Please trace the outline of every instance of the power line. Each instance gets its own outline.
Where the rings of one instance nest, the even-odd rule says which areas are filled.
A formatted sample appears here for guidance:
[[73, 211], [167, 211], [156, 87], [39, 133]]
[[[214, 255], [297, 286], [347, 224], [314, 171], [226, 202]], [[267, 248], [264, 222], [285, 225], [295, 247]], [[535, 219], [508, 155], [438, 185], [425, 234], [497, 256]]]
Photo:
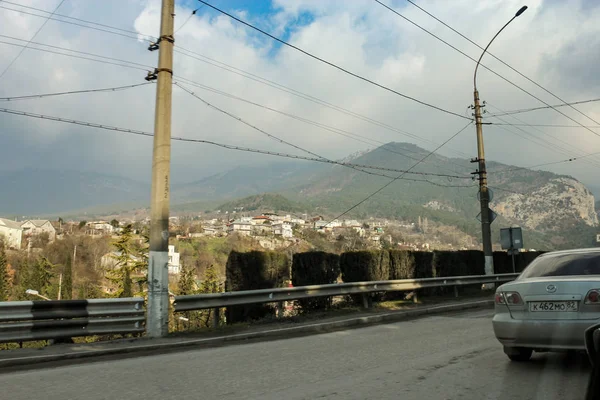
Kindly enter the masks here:
[[505, 172], [509, 172], [519, 170], [537, 168], [539, 167], [551, 165], [565, 163], [575, 161], [579, 159], [577, 157], [573, 157], [573, 158], [551, 162], [543, 163], [525, 167], [509, 167], [504, 169], [494, 170], [495, 173]]
[[[27, 43], [19, 52], [16, 57], [12, 59], [12, 60], [4, 70], [0, 74], [0, 79], [3, 77], [10, 68], [22, 54], [25, 50], [28, 47], [43, 28], [45, 26], [49, 19], [46, 19], [43, 23], [37, 30], [31, 38]], [[60, 2], [55, 8], [50, 15], [51, 18], [64, 2], [66, 0], [61, 0]]]
[[[261, 154], [299, 160], [303, 160], [323, 163], [344, 166], [350, 166], [363, 167], [371, 169], [384, 169], [381, 167], [367, 166], [363, 166], [319, 158], [315, 158], [289, 154], [225, 144], [208, 140], [200, 139], [196, 139], [174, 136], [171, 140], [186, 142], [207, 144], [227, 149]], [[0, 112], [16, 115], [71, 124], [112, 131], [147, 137], [152, 137], [154, 133], [139, 130], [124, 128], [58, 117], [3, 108], [0, 108]], [[418, 180], [406, 178], [401, 179], [429, 183], [447, 187], [474, 187], [471, 185], [442, 185], [426, 180]], [[370, 174], [382, 176], [393, 179], [400, 179], [384, 175], [372, 173]], [[414, 174], [423, 175], [428, 175], [427, 173], [410, 172]], [[386, 170], [391, 170], [395, 172], [400, 172], [400, 170], [385, 169]], [[401, 171], [408, 174], [410, 171]], [[367, 171], [360, 171], [362, 172], [371, 173]]]
[[[202, 102], [209, 107], [226, 115], [261, 133], [278, 142], [289, 146], [321, 159], [333, 162], [333, 161], [326, 158], [292, 143], [284, 140], [263, 130], [251, 124], [239, 117], [208, 102], [190, 90], [179, 83], [175, 83], [175, 85]], [[387, 171], [409, 173], [408, 171], [400, 170], [389, 168], [364, 165], [352, 163], [334, 162], [336, 164], [344, 166], [349, 166], [355, 168], [360, 168], [375, 169]], [[445, 174], [440, 174], [420, 172], [410, 172], [411, 174], [435, 176], [442, 177], [462, 179], [472, 179], [468, 176], [464, 176]]]
[[[570, 143], [559, 138], [549, 133], [545, 132], [534, 126], [528, 124], [524, 124], [541, 133], [544, 137], [539, 138], [533, 134], [521, 128], [516, 124], [508, 123], [507, 119], [497, 116], [492, 117], [495, 118], [509, 126], [512, 126], [522, 132], [537, 139], [541, 140], [541, 143], [533, 141], [543, 147], [549, 148], [548, 146], [558, 149], [558, 151], [570, 157], [572, 156], [572, 152], [559, 145], [553, 143], [547, 142], [546, 137], [550, 137], [562, 143], [575, 151], [576, 151], [576, 156], [580, 156], [582, 153], [586, 154], [583, 150], [579, 149]], [[586, 160], [587, 163], [596, 167], [599, 167], [599, 165], [590, 161]], [[488, 103], [487, 105], [501, 112], [504, 110], [502, 110]], [[524, 122], [513, 115], [509, 116], [519, 122]], [[502, 126], [498, 126], [502, 129], [507, 130]], [[526, 137], [524, 139], [531, 140], [530, 138]], [[500, 125], [498, 124], [492, 123], [492, 125]], [[516, 133], [509, 130], [509, 132]]]
[[125, 90], [146, 85], [152, 84], [155, 82], [145, 82], [145, 83], [105, 88], [80, 90], [60, 92], [40, 94], [6, 97], [0, 97], [0, 101], [13, 101], [34, 99], [67, 95], [87, 93], [108, 92], [112, 92]]
[[[120, 28], [87, 20], [66, 15], [55, 13], [51, 16], [41, 15], [11, 8], [0, 5], [0, 8], [20, 13], [27, 15], [34, 16], [68, 24], [87, 28], [137, 40], [141, 40], [149, 42], [156, 41], [156, 38], [152, 35], [147, 35], [134, 31]], [[52, 14], [51, 12], [41, 9], [29, 6], [19, 4], [4, 0], [2, 3], [10, 4], [48, 14]], [[84, 25], [73, 22], [60, 19], [54, 17], [59, 17], [94, 25], [111, 29], [122, 32], [124, 33], [115, 32], [91, 26]], [[136, 36], [127, 35], [129, 34], [132, 34]], [[141, 36], [145, 38], [140, 38]]]
[[174, 31], [174, 35], [182, 29], [190, 20], [204, 5], [201, 5], [201, 6], [192, 11], [192, 12], [181, 26]]
[[[555, 98], [563, 103], [560, 106], [567, 106], [571, 108], [580, 114], [597, 124], [600, 125], [600, 123], [573, 106], [576, 104], [582, 104], [577, 102], [573, 103], [569, 103], [564, 100], [552, 92], [536, 82], [496, 56], [489, 52], [485, 52], [527, 80], [551, 95]], [[417, 4], [411, 0], [405, 0], [439, 22], [460, 36], [479, 48], [479, 49], [484, 50], [484, 48], [466, 36], [449, 25], [433, 15]], [[554, 108], [559, 106], [552, 106], [547, 105], [548, 108]]]
[[554, 107], [566, 107], [564, 106], [583, 104], [600, 101], [600, 98], [578, 101], [569, 103], [561, 104], [550, 106], [544, 106], [514, 110], [505, 111], [505, 112], [489, 114], [488, 116], [506, 116], [516, 114], [523, 113], [540, 110], [547, 109]]
[[[414, 139], [418, 141], [435, 145], [440, 144], [435, 142], [390, 125], [380, 121], [336, 105], [311, 95], [296, 90], [292, 88], [252, 73], [237, 68], [230, 65], [205, 56], [199, 53], [188, 50], [184, 50], [176, 47], [174, 51], [180, 54], [208, 64], [215, 67], [257, 82], [314, 103], [331, 109], [371, 124], [385, 129]], [[469, 156], [465, 153], [454, 149], [453, 152], [464, 156]], [[181, 80], [183, 78], [177, 77]]]
[[[586, 127], [578, 121], [564, 113], [557, 108], [552, 106], [530, 92], [491, 69], [483, 64], [479, 63], [479, 65], [510, 84], [547, 106], [551, 108], [558, 113], [579, 125], [585, 128], [595, 135], [600, 137], [600, 134]], [[474, 62], [478, 61], [462, 51], [416, 23], [385, 4], [378, 0], [373, 0], [394, 13], [412, 24], [458, 52]]]
[[[144, 71], [153, 70], [153, 67], [133, 62], [100, 55], [72, 50], [55, 46], [39, 44], [41, 45], [66, 51], [73, 52], [77, 54], [87, 54], [94, 57], [100, 58], [101, 59], [96, 59], [88, 57], [71, 54], [62, 53], [57, 51], [33, 47], [28, 47], [29, 49], [39, 51], [80, 59], [118, 66], [133, 69]], [[13, 46], [21, 47], [25, 47], [25, 45], [3, 41], [0, 41], [0, 43]], [[103, 60], [114, 60], [120, 62], [120, 63], [108, 61]], [[135, 65], [144, 66], [144, 69]], [[0, 35], [0, 37], [7, 37], [4, 35]], [[17, 41], [22, 39], [13, 39]]]
[[267, 32], [224, 11], [202, 0], [198, 0], [202, 3], [238, 22], [267, 36], [280, 43], [304, 54], [316, 60], [328, 65], [345, 73], [359, 79], [385, 90], [428, 107], [435, 109], [439, 111], [465, 119], [471, 119], [460, 114], [445, 109], [404, 94], [374, 81], [352, 72], [336, 64], [319, 57], [313, 54], [272, 35]]
[[348, 213], [385, 189], [397, 180], [402, 179], [404, 175], [410, 171], [445, 145], [461, 133], [468, 127], [472, 124], [472, 120], [460, 130], [453, 135], [448, 139], [437, 147], [437, 148], [430, 152], [421, 159], [414, 164], [405, 172], [396, 177], [369, 195], [336, 217], [325, 225], [326, 226], [330, 224], [334, 221], [340, 218]]
[[[525, 123], [517, 124], [513, 123], [509, 124], [497, 123], [491, 123], [489, 124], [496, 125], [502, 125], [523, 126], [538, 127], [561, 128], [584, 128], [589, 130], [592, 129], [600, 129], [600, 126], [595, 126], [573, 125], [551, 124], [531, 124]], [[594, 132], [595, 134], [600, 135], [600, 134]]]
[[[291, 88], [268, 79], [237, 68], [204, 55], [182, 47], [177, 47], [173, 50], [179, 54], [197, 60], [226, 71], [255, 81], [262, 84], [315, 103], [361, 120], [390, 131], [396, 132], [421, 142], [437, 145], [438, 143], [392, 126], [383, 122], [335, 105], [326, 101]], [[135, 35], [133, 36], [94, 27], [54, 18], [49, 18], [55, 21], [95, 30], [124, 37], [138, 41], [139, 40], [150, 42], [156, 41], [154, 36], [141, 33], [91, 21], [60, 14], [54, 14], [57, 16], [83, 22], [88, 24], [92, 24]], [[0, 5], [1, 8], [42, 18], [48, 18], [44, 16], [19, 10], [8, 8]], [[50, 14], [48, 11], [33, 7], [20, 5], [18, 6]], [[467, 153], [449, 148], [453, 153], [468, 157]], [[83, 58], [60, 53], [46, 51], [51, 53], [65, 55], [77, 58]], [[4, 1], [4, 3], [18, 5], [8, 1]], [[11, 43], [1, 42], [0, 43], [15, 45]], [[147, 38], [140, 39], [140, 35]], [[41, 48], [36, 50], [44, 51]], [[181, 76], [179, 80], [184, 80]], [[107, 64], [118, 65], [113, 63]], [[91, 60], [95, 61], [102, 62], [97, 60]], [[69, 49], [60, 48], [64, 50]]]
[[[187, 84], [222, 96], [233, 99], [258, 107], [277, 113], [296, 120], [322, 129], [348, 138], [368, 145], [380, 145], [383, 150], [406, 157], [413, 160], [419, 160], [417, 158], [387, 147], [387, 143], [362, 135], [315, 121], [307, 118], [302, 117], [266, 106], [238, 96], [189, 80], [188, 79], [179, 77], [178, 79], [183, 81]], [[465, 169], [471, 169], [468, 167], [449, 160], [446, 162]], [[412, 151], [407, 149], [407, 151], [417, 154], [419, 153], [416, 151]]]

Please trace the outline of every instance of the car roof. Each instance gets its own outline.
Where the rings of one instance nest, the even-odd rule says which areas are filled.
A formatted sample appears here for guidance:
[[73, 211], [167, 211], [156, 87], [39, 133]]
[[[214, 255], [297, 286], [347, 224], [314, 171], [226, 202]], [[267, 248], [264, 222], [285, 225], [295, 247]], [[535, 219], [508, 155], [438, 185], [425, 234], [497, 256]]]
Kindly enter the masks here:
[[588, 248], [574, 249], [555, 251], [544, 253], [539, 256], [540, 257], [544, 257], [556, 255], [561, 255], [566, 254], [564, 255], [573, 254], [579, 254], [600, 253], [600, 247], [596, 248]]

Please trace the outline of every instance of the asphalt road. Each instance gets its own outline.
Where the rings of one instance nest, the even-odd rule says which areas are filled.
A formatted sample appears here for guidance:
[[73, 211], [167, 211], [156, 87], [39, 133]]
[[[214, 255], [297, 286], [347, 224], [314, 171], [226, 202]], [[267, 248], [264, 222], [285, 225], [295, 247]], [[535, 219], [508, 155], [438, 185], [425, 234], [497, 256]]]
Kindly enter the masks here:
[[492, 310], [477, 310], [467, 312], [434, 316], [391, 324], [269, 342], [258, 342], [207, 349], [10, 373], [0, 375], [0, 399], [22, 400], [117, 399], [333, 399], [508, 399], [512, 400], [523, 399], [583, 399], [590, 367], [583, 358], [571, 358], [561, 354], [535, 354], [531, 362], [522, 364], [510, 362], [493, 336], [491, 325]]

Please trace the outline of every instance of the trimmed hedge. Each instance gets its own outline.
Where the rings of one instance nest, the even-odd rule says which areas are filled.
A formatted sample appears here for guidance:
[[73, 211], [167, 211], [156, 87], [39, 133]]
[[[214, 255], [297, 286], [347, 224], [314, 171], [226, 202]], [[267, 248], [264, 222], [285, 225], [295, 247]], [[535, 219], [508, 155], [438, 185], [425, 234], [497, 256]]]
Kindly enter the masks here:
[[[336, 254], [317, 251], [313, 252], [297, 253], [293, 255], [292, 272], [292, 282], [294, 286], [302, 286], [328, 284], [335, 283], [340, 275], [340, 256]], [[325, 309], [331, 306], [331, 297], [325, 297], [321, 298], [307, 299], [297, 300], [302, 310], [306, 310]]]
[[385, 280], [389, 280], [390, 263], [389, 252], [384, 250], [356, 251], [343, 253], [340, 257], [340, 266], [343, 282], [349, 282], [374, 281]]
[[[506, 252], [493, 252], [494, 260], [494, 271], [496, 274], [509, 273], [513, 273], [512, 261], [512, 257]], [[515, 271], [520, 272], [533, 261], [537, 257], [546, 252], [522, 252], [515, 256]]]
[[[284, 286], [285, 282], [289, 280], [289, 275], [288, 258], [285, 254], [274, 252], [269, 252], [253, 251], [244, 253], [240, 252], [232, 251], [229, 255], [226, 266], [226, 276], [225, 291], [236, 291], [266, 289]], [[273, 313], [273, 308], [265, 305], [259, 305], [235, 306], [227, 308], [226, 315], [228, 323], [232, 323], [261, 318]]]

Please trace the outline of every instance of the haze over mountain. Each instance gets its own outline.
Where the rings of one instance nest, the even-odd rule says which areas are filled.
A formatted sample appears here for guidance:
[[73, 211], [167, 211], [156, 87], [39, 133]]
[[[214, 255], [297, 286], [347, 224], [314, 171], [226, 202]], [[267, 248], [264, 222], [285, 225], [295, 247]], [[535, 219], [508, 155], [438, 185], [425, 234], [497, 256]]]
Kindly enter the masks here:
[[[268, 205], [279, 204], [293, 211], [334, 216], [349, 209], [389, 181], [427, 155], [428, 151], [410, 143], [389, 143], [371, 151], [355, 154], [343, 161], [362, 165], [377, 166], [398, 171], [367, 170], [387, 177], [364, 173], [357, 168], [322, 163], [277, 161], [260, 167], [240, 167], [190, 183], [172, 185], [172, 205], [182, 204], [187, 211], [204, 212], [208, 201], [225, 207], [245, 204], [235, 200], [246, 196], [273, 193], [284, 195], [273, 202], [274, 196], [254, 196], [249, 204], [256, 210], [260, 209], [260, 202], [269, 199]], [[548, 245], [562, 246], [569, 242], [591, 238], [598, 223], [593, 195], [582, 183], [571, 177], [544, 171], [536, 171], [490, 162], [488, 166], [490, 187], [493, 193], [492, 209], [499, 215], [494, 224], [494, 232], [501, 226], [518, 225], [538, 234], [540, 241], [548, 240]], [[478, 229], [477, 216], [479, 212], [477, 184], [470, 178], [474, 165], [466, 160], [434, 154], [389, 186], [348, 213], [347, 217], [365, 218], [376, 217], [408, 219], [420, 216], [458, 227], [465, 232], [476, 233]], [[121, 211], [126, 206], [148, 207], [149, 185], [132, 180], [99, 174], [69, 171], [46, 171], [30, 169], [0, 176], [0, 187], [12, 189], [0, 192], [0, 213], [5, 216], [55, 213], [98, 206]]]

